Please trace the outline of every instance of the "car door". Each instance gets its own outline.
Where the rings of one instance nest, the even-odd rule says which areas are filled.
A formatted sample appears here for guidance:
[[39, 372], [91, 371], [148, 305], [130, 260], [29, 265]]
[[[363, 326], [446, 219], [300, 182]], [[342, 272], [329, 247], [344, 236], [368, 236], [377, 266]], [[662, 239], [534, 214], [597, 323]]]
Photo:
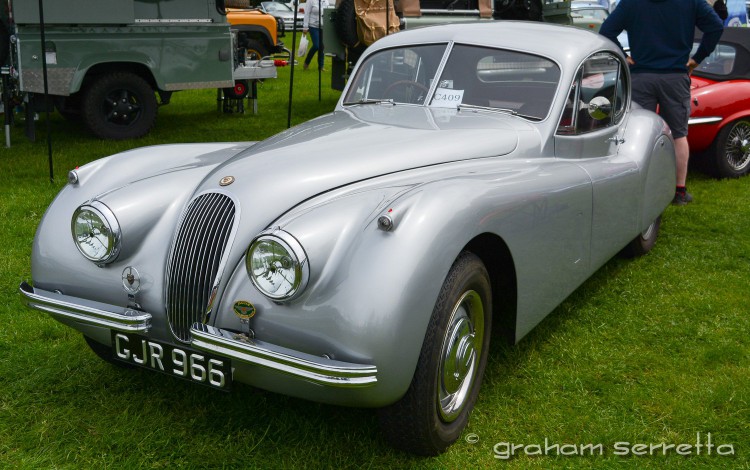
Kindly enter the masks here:
[[601, 52], [588, 57], [580, 67], [573, 82], [555, 137], [555, 152], [557, 158], [572, 160], [587, 172], [592, 182], [593, 200], [590, 266], [595, 270], [627, 244], [637, 231], [639, 172], [637, 163], [620, 151], [627, 143], [623, 138], [629, 106], [629, 88], [627, 66], [619, 56], [608, 52]]

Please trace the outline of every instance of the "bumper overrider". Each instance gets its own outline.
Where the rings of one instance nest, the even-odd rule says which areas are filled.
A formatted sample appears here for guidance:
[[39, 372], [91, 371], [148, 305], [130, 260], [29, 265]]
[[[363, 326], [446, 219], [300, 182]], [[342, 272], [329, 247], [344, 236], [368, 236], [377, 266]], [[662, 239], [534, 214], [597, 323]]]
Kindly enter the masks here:
[[[234, 361], [260, 366], [310, 382], [328, 386], [348, 388], [374, 385], [377, 381], [377, 367], [372, 365], [351, 363], [316, 356], [254, 339], [249, 339], [236, 333], [196, 322], [191, 329], [192, 340], [189, 346], [197, 350], [208, 352], [228, 358]], [[146, 312], [100, 303], [35, 288], [23, 281], [19, 288], [29, 307], [57, 316], [87, 324], [125, 332], [147, 334], [151, 326], [152, 315]]]

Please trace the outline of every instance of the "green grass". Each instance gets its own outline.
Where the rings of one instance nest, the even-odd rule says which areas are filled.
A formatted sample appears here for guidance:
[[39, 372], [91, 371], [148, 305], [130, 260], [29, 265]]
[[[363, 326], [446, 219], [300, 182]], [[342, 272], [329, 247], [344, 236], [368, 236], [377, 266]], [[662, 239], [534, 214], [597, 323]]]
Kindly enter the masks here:
[[[750, 268], [750, 179], [717, 181], [691, 171], [688, 184], [697, 201], [685, 207], [667, 209], [656, 249], [639, 260], [612, 259], [516, 347], [505, 347], [495, 340], [480, 398], [464, 437], [478, 436], [476, 444], [461, 439], [439, 458], [420, 459], [391, 450], [380, 437], [374, 411], [327, 406], [278, 395], [237, 384], [230, 395], [145, 371], [116, 369], [93, 356], [78, 333], [23, 305], [16, 288], [21, 280], [30, 279], [30, 250], [36, 225], [73, 167], [124, 149], [161, 143], [261, 139], [286, 128], [289, 68], [261, 86], [258, 116], [217, 113], [214, 90], [178, 93], [160, 112], [155, 130], [143, 140], [118, 142], [99, 141], [55, 115], [51, 121], [55, 178], [50, 185], [43, 122], [37, 143], [27, 142], [20, 127], [13, 127], [13, 148], [0, 148], [0, 171], [5, 175], [0, 190], [0, 279], [0, 468], [152, 468], [253, 467], [508, 468], [750, 468], [750, 320], [748, 316]], [[733, 444], [736, 456], [680, 455], [614, 456], [615, 442], [691, 444], [699, 431], [704, 439], [710, 431], [714, 444]], [[295, 69], [294, 124], [331, 110], [339, 94], [329, 89], [329, 74], [323, 74], [322, 101], [317, 98], [317, 72]], [[506, 462], [492, 458], [495, 443], [544, 444], [544, 438], [556, 444], [603, 444], [605, 456], [517, 456]]]

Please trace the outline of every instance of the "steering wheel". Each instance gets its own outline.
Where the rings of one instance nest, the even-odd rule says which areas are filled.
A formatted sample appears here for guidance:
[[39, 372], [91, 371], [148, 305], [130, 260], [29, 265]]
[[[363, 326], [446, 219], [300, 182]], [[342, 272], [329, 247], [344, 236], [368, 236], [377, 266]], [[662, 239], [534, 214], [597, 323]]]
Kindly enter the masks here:
[[[415, 88], [425, 93], [425, 95], [422, 95], [422, 101], [429, 90], [429, 88], [415, 81], [409, 80], [401, 80], [393, 83], [387, 87], [383, 93], [383, 97], [387, 97], [391, 96], [392, 92], [397, 89], [402, 88], [404, 89], [404, 96], [405, 100], [409, 100], [411, 92], [411, 90]], [[413, 101], [416, 103], [421, 102], [418, 100]]]

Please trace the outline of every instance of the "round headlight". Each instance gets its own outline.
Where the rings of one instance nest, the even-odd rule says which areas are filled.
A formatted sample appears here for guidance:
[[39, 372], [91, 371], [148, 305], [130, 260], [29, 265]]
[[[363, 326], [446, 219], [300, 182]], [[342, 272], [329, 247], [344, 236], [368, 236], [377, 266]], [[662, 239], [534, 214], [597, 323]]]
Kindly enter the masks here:
[[289, 300], [302, 292], [306, 286], [309, 276], [309, 267], [306, 255], [300, 243], [286, 232], [278, 230], [269, 233], [262, 234], [253, 241], [248, 249], [246, 257], [246, 267], [250, 278], [255, 287], [266, 296], [274, 300]]
[[78, 249], [84, 257], [98, 264], [104, 264], [113, 261], [119, 253], [120, 249], [121, 234], [119, 225], [114, 215], [108, 207], [99, 201], [95, 201], [80, 206], [74, 213], [71, 223], [72, 236]]

